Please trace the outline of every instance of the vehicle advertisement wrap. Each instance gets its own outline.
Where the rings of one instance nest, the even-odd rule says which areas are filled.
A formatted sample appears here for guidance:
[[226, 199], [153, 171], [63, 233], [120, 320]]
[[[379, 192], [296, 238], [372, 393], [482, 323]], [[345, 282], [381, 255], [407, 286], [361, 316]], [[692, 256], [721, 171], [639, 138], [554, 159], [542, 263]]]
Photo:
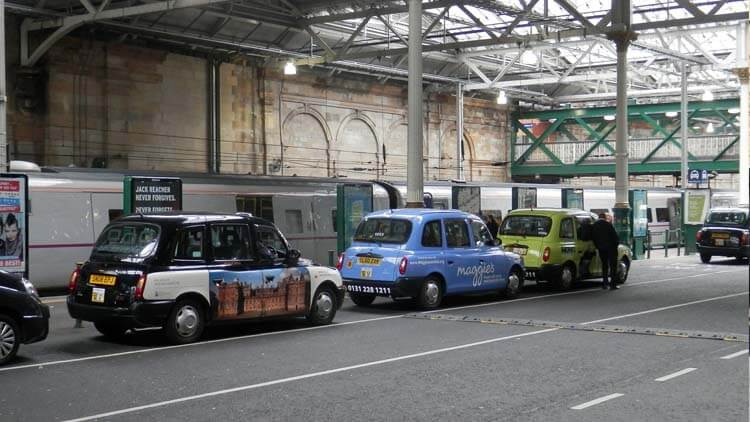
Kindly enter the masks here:
[[27, 210], [28, 198], [28, 178], [24, 175], [3, 174], [0, 178], [0, 225], [2, 229], [0, 233], [0, 269], [14, 273], [21, 273], [25, 275], [28, 273], [28, 214]]

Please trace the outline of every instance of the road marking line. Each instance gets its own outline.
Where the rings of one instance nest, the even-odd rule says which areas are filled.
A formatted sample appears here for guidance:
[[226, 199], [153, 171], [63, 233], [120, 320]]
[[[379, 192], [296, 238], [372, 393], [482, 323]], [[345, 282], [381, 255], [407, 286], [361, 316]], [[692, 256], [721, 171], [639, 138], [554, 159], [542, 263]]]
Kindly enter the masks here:
[[624, 394], [619, 393], [616, 393], [601, 397], [591, 401], [574, 406], [569, 409], [576, 410], [581, 410], [601, 403], [620, 397], [624, 396]]
[[[167, 346], [141, 349], [102, 355], [97, 355], [79, 358], [45, 362], [0, 368], [0, 372], [4, 372], [19, 369], [34, 368], [78, 362], [143, 353], [187, 347], [194, 347], [209, 344], [267, 336], [301, 332], [355, 324], [401, 318], [410, 314], [400, 314], [391, 316], [351, 321], [322, 326], [295, 329], [224, 338], [180, 345]], [[505, 304], [524, 301], [537, 300], [567, 295], [579, 294], [600, 291], [599, 287], [588, 289], [509, 300], [497, 301], [488, 303], [448, 308], [430, 311], [420, 312], [426, 314], [444, 311], [457, 310]], [[657, 280], [647, 282], [633, 283], [622, 287], [630, 287], [640, 285], [679, 280], [686, 278], [705, 276], [700, 274], [689, 276]], [[713, 273], [732, 272], [737, 272], [735, 269]], [[592, 321], [584, 324], [591, 324], [601, 321]], [[627, 317], [626, 316], [614, 317], [614, 319]]]
[[688, 302], [664, 307], [656, 308], [644, 311], [617, 316], [605, 318], [597, 320], [580, 323], [580, 325], [586, 325], [609, 321], [619, 319], [648, 314], [677, 308], [712, 301], [725, 299], [739, 296], [748, 295], [748, 291], [744, 292], [727, 295], [705, 299]]
[[748, 353], [748, 349], [746, 349], [741, 351], [724, 356], [720, 358], [725, 360], [732, 359], [734, 358]]
[[54, 297], [48, 297], [42, 298], [42, 303], [47, 304], [61, 303], [65, 303], [67, 299], [67, 296], [56, 296]]
[[390, 316], [351, 321], [322, 326], [309, 327], [279, 331], [268, 332], [234, 337], [230, 337], [187, 344], [148, 348], [127, 351], [101, 355], [97, 355], [79, 358], [45, 362], [0, 368], [0, 372], [8, 371], [27, 368], [39, 368], [49, 366], [92, 360], [114, 357], [165, 350], [208, 344], [218, 343], [236, 340], [276, 335], [284, 333], [295, 333], [355, 324], [377, 321], [399, 318], [403, 315]]
[[696, 368], [687, 368], [682, 370], [681, 370], [671, 374], [654, 379], [654, 381], [661, 382], [667, 381], [669, 380], [694, 371], [698, 369]]
[[79, 422], [115, 416], [153, 408], [227, 394], [291, 382], [349, 371], [411, 359], [480, 346], [507, 340], [541, 334], [558, 330], [557, 328], [553, 328], [506, 336], [449, 347], [373, 361], [344, 367], [290, 377], [254, 384], [226, 389], [195, 395], [128, 408], [69, 420], [64, 422]]

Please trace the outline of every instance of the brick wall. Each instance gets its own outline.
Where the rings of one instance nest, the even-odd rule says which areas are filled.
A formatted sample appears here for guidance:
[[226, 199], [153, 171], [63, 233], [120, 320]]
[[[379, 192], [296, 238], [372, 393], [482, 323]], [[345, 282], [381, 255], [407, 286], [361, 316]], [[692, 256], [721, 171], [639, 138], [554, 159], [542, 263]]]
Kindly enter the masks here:
[[[169, 171], [207, 171], [207, 64], [206, 59], [118, 43], [68, 37], [57, 43], [40, 65], [47, 74], [44, 109], [22, 113], [17, 106], [9, 109], [9, 152], [12, 159], [27, 159], [45, 165], [93, 167], [104, 166], [114, 169], [149, 169]], [[373, 78], [334, 76], [304, 68], [291, 77], [280, 74], [280, 69], [260, 67], [242, 61], [220, 65], [220, 152], [222, 173], [315, 176], [343, 176], [351, 178], [402, 180], [406, 177], [407, 88], [401, 83], [380, 83]], [[464, 151], [465, 179], [477, 181], [507, 181], [507, 169], [491, 163], [508, 160], [507, 110], [490, 102], [467, 98], [465, 102]], [[456, 178], [455, 96], [433, 94], [425, 97], [424, 146], [424, 173], [427, 180]]]

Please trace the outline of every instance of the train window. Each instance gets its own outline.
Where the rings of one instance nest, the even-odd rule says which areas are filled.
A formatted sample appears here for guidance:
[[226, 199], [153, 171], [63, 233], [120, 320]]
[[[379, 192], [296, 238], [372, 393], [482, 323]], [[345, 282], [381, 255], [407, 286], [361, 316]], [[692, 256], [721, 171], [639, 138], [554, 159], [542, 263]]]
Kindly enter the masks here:
[[273, 208], [272, 197], [268, 196], [236, 196], [236, 207], [238, 212], [248, 212], [255, 216], [265, 219], [273, 223]]
[[656, 214], [657, 222], [668, 222], [670, 221], [669, 216], [669, 212], [668, 208], [656, 208]]
[[177, 240], [174, 252], [174, 260], [200, 260], [204, 258], [203, 245], [203, 238], [204, 228], [201, 226], [196, 226], [183, 229], [178, 231], [177, 236]]
[[598, 216], [599, 214], [604, 213], [609, 213], [609, 209], [590, 209], [590, 211]]
[[123, 216], [123, 210], [121, 209], [109, 209], [108, 212], [109, 222], [111, 222]]
[[647, 221], [648, 223], [652, 223], [653, 221], [652, 212], [652, 208], [648, 207], [650, 208], [647, 208]]
[[286, 232], [292, 234], [303, 233], [302, 210], [285, 210]]
[[247, 225], [215, 225], [211, 227], [211, 243], [213, 247], [214, 255], [214, 260], [245, 260], [249, 259], [249, 241], [250, 237]]

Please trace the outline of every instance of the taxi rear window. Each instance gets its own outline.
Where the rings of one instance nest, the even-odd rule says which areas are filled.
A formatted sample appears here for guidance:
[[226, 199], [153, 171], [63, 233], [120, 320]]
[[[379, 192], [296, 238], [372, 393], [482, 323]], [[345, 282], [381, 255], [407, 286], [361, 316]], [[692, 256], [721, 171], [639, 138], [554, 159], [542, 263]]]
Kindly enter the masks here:
[[706, 222], [711, 223], [725, 224], [732, 225], [744, 225], [747, 221], [747, 215], [743, 212], [737, 212], [730, 211], [726, 212], [711, 212], [708, 216]]
[[390, 218], [371, 218], [361, 222], [357, 229], [353, 240], [358, 242], [403, 244], [407, 242], [411, 233], [412, 225], [410, 221], [406, 220]]
[[123, 260], [134, 259], [140, 259], [148, 257], [154, 254], [158, 241], [160, 233], [160, 228], [156, 225], [144, 223], [121, 223], [109, 225], [100, 235], [92, 252], [92, 256], [105, 256]]
[[552, 222], [551, 218], [544, 216], [510, 215], [503, 222], [499, 232], [502, 235], [541, 237], [546, 237], [549, 233]]

